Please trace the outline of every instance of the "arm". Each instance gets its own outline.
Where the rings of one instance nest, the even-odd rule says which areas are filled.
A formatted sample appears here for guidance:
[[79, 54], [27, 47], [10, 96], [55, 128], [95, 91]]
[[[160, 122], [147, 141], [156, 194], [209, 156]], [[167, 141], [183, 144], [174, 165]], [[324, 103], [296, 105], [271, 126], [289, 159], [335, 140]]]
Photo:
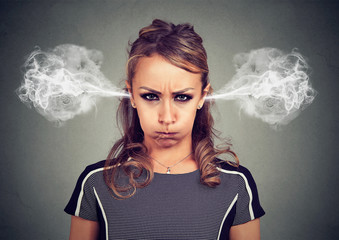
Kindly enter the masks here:
[[260, 240], [260, 221], [258, 217], [257, 219], [255, 219], [246, 223], [234, 226], [231, 227], [230, 232], [230, 240]]
[[69, 240], [94, 240], [98, 239], [99, 227], [99, 226], [98, 222], [94, 221], [87, 220], [79, 217], [73, 216], [71, 218], [71, 224], [70, 235]]

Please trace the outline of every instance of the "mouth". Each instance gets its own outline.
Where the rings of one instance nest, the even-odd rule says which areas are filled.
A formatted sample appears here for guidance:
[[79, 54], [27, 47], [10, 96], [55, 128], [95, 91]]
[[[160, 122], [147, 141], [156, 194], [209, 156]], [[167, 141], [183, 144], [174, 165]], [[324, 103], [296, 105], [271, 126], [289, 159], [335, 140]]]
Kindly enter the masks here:
[[157, 130], [156, 134], [158, 134], [160, 138], [170, 138], [176, 135], [178, 133], [176, 132], [158, 132]]
[[178, 133], [176, 132], [163, 132], [157, 131], [156, 133], [158, 134], [171, 135]]

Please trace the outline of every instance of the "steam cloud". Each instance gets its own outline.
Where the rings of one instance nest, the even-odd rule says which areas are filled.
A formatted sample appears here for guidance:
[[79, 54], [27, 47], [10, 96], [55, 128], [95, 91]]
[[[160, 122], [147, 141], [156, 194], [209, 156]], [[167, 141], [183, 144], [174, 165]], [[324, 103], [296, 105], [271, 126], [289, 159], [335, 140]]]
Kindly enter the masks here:
[[242, 53], [235, 55], [233, 60], [236, 68], [236, 73], [231, 80], [222, 89], [206, 99], [211, 99], [237, 100], [242, 110], [249, 115], [258, 118], [274, 127], [281, 125], [285, 125], [298, 116], [299, 112], [312, 103], [317, 93], [311, 86], [309, 82], [309, 67], [302, 55], [295, 50], [290, 53], [286, 54], [277, 49], [271, 48], [261, 48], [263, 49], [253, 50], [248, 53]]
[[[100, 70], [103, 58], [102, 52], [95, 50], [89, 50], [84, 47], [66, 44], [45, 52], [37, 49], [30, 54], [24, 65], [24, 81], [17, 91], [19, 98], [29, 106], [33, 106], [42, 115], [49, 120], [61, 124], [79, 114], [87, 112], [94, 107], [99, 98], [106, 97], [129, 97], [127, 93], [111, 84]], [[271, 48], [263, 48], [246, 53], [235, 54], [234, 61], [236, 73], [231, 80], [221, 90], [205, 99], [211, 99], [236, 100], [240, 105], [240, 109], [246, 113], [274, 126], [286, 124], [292, 120], [315, 99], [316, 92], [309, 83], [309, 68], [302, 55], [295, 50], [287, 54], [277, 49]]]
[[118, 89], [108, 81], [100, 70], [103, 58], [102, 52], [95, 50], [89, 50], [84, 47], [68, 44], [60, 45], [49, 51], [44, 52], [38, 48], [29, 55], [24, 65], [24, 82], [16, 91], [21, 101], [30, 106], [34, 106], [36, 110], [48, 120], [61, 124], [79, 114], [85, 113], [94, 107], [98, 99], [102, 97], [123, 96], [128, 96], [128, 94]]

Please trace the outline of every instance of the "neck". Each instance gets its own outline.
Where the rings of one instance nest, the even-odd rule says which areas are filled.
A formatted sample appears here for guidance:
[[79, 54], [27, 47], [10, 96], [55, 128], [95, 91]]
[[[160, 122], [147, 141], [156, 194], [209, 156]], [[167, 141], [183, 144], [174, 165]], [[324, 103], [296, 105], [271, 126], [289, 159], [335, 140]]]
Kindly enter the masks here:
[[149, 156], [153, 159], [153, 168], [154, 172], [162, 173], [166, 173], [169, 169], [166, 167], [171, 167], [170, 172], [176, 174], [191, 172], [198, 168], [196, 163], [194, 159], [194, 154], [191, 147], [173, 147], [169, 148], [148, 148], [148, 152]]
[[170, 165], [175, 163], [179, 160], [183, 158], [193, 151], [191, 145], [186, 144], [184, 145], [179, 145], [166, 148], [159, 148], [152, 146], [146, 145], [148, 150], [148, 155], [151, 157], [156, 159], [160, 161], [164, 164], [166, 165]]

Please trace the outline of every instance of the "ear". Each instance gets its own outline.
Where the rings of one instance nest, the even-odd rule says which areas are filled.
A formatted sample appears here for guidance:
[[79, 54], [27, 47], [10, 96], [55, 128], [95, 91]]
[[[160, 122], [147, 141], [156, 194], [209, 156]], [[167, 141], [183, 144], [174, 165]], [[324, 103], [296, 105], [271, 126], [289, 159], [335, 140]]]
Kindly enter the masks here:
[[125, 81], [126, 87], [130, 95], [130, 99], [132, 107], [135, 108], [136, 108], [133, 97], [132, 89], [130, 84], [127, 80]]
[[126, 86], [127, 89], [130, 94], [132, 94], [132, 91], [130, 83], [126, 80], [125, 82]]
[[210, 87], [210, 83], [208, 83], [208, 85], [204, 88], [201, 98], [198, 103], [197, 109], [201, 109], [205, 101], [205, 97], [206, 97], [209, 91]]

